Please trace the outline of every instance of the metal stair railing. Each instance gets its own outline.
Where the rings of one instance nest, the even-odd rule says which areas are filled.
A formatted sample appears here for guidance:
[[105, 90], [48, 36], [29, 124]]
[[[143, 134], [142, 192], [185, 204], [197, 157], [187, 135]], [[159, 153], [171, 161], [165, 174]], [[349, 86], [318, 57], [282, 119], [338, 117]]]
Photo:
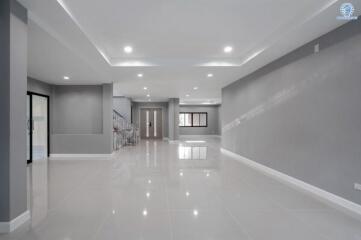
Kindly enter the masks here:
[[127, 119], [118, 112], [115, 110], [113, 110], [113, 149], [115, 150], [119, 150], [121, 146], [122, 147], [128, 145], [136, 145], [139, 141], [140, 137], [139, 133], [139, 129], [134, 125], [128, 122]]

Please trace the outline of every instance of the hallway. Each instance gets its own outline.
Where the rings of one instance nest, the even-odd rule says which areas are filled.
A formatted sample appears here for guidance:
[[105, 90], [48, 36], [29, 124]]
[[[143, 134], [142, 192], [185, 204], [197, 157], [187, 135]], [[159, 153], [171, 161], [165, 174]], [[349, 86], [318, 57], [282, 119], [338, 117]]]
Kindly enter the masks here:
[[213, 239], [217, 240], [240, 239], [267, 240], [271, 239], [334, 240], [338, 239], [361, 240], [361, 221], [356, 219], [330, 207], [309, 196], [271, 179], [225, 155], [220, 152], [220, 139], [216, 137], [205, 137], [201, 139], [192, 137], [170, 145], [167, 141], [142, 141], [138, 146], [122, 148], [111, 160], [98, 159], [92, 160], [72, 160], [36, 161], [28, 167], [29, 201], [32, 217], [30, 222], [9, 235], [0, 235], [0, 239], [35, 240], [79, 240], [124, 239], [128, 240], [151, 239], [158, 240]]

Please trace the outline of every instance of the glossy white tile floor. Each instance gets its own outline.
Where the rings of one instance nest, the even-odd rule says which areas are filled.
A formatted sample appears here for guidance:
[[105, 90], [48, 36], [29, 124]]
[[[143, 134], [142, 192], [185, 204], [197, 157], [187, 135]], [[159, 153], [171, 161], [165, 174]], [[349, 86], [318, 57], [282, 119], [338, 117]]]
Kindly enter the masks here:
[[10, 235], [0, 235], [0, 239], [37, 240], [144, 240], [148, 239], [161, 240], [209, 240], [248, 239], [261, 240], [265, 239], [290, 240], [361, 240], [361, 221], [324, 204], [309, 196], [282, 184], [220, 153], [220, 144], [218, 138], [208, 138], [205, 143], [190, 143], [170, 144], [160, 141], [143, 141], [139, 146], [123, 148], [113, 160], [69, 161], [34, 162], [29, 169], [29, 204], [32, 214], [32, 221]]

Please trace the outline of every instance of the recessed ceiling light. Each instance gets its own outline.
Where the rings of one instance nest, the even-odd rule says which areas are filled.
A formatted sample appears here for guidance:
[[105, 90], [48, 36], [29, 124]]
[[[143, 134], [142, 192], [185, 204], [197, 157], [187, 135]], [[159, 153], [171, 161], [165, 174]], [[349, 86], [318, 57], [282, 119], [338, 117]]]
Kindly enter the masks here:
[[214, 74], [210, 73], [206, 76], [209, 77], [213, 77], [213, 75]]
[[192, 88], [194, 89], [192, 90], [198, 90], [198, 87], [196, 86]]
[[186, 94], [186, 97], [190, 97], [190, 95], [188, 94]]
[[67, 76], [64, 76], [63, 79], [65, 80], [69, 80], [71, 78]]
[[198, 210], [194, 209], [193, 211], [193, 215], [196, 216], [198, 216], [199, 212], [198, 214]]
[[150, 97], [150, 94], [145, 95], [148, 97]]
[[132, 53], [133, 52], [133, 48], [130, 46], [125, 46], [124, 48], [124, 52], [128, 54]]
[[233, 47], [229, 46], [226, 46], [224, 49], [225, 54], [226, 53], [229, 53], [233, 51]]
[[149, 89], [145, 86], [142, 88], [145, 90]]
[[144, 76], [142, 75], [144, 74], [140, 73], [136, 75], [140, 78]]
[[147, 216], [148, 214], [148, 213], [147, 209], [144, 209], [142, 213], [144, 215], [142, 216]]

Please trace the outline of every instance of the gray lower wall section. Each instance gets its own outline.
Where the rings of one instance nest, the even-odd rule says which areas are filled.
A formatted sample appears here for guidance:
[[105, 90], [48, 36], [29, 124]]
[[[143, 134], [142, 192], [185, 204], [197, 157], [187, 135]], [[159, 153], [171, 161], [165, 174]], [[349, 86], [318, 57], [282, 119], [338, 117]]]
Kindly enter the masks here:
[[132, 112], [133, 124], [138, 127], [140, 126], [140, 110], [143, 108], [161, 108], [162, 110], [162, 121], [163, 125], [162, 127], [163, 137], [166, 138], [169, 136], [168, 131], [168, 123], [169, 125], [168, 116], [168, 103], [166, 102], [133, 102], [132, 105]]
[[[354, 189], [354, 183], [361, 183], [361, 20], [349, 23], [329, 33], [226, 87], [222, 91], [222, 144], [224, 148], [323, 189], [361, 205], [361, 192]], [[320, 42], [320, 53], [313, 53], [314, 45]]]
[[218, 135], [220, 134], [219, 115], [219, 110], [220, 106], [218, 105], [214, 105], [216, 106], [180, 106], [180, 112], [207, 112], [208, 120], [208, 126], [206, 127], [180, 127], [179, 130], [180, 135]]
[[112, 153], [112, 97], [113, 91], [112, 84], [105, 84], [101, 86], [53, 86], [51, 102], [51, 127], [52, 131], [51, 138], [51, 154], [108, 154]]

